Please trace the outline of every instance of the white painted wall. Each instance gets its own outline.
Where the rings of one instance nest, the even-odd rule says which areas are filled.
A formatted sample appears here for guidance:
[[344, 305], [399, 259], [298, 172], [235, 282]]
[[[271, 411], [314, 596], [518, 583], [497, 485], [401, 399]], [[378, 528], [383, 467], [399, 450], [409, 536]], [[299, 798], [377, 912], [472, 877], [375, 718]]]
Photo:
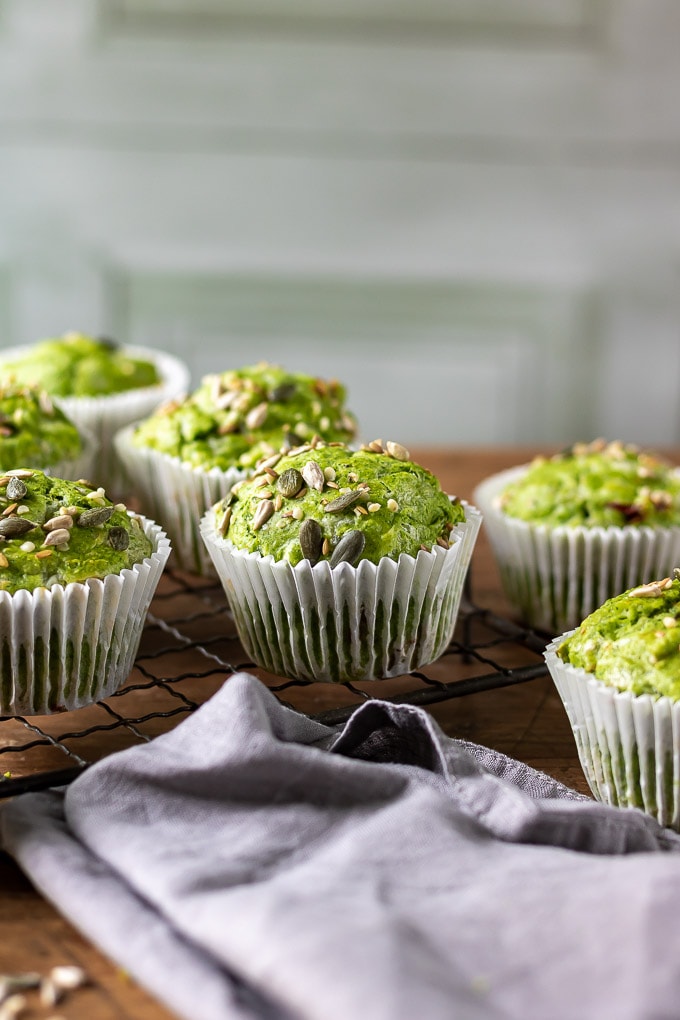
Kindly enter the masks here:
[[194, 375], [263, 358], [344, 379], [366, 436], [387, 435], [408, 443], [566, 442], [599, 434], [656, 445], [680, 441], [680, 310], [677, 297], [680, 260], [680, 4], [671, 0], [210, 0], [0, 0], [0, 334], [7, 345], [78, 327], [168, 349], [187, 357]]

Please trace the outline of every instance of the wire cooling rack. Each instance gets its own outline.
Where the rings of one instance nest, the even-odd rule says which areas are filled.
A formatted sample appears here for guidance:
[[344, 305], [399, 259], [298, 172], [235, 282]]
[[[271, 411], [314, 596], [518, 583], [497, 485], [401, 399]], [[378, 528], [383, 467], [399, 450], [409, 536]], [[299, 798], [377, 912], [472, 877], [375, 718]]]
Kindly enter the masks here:
[[123, 747], [144, 742], [173, 727], [206, 700], [235, 672], [246, 669], [258, 676], [283, 703], [330, 725], [342, 723], [360, 702], [373, 698], [425, 706], [457, 697], [525, 682], [547, 674], [542, 655], [545, 639], [474, 604], [466, 591], [453, 640], [443, 656], [425, 669], [396, 678], [352, 684], [325, 684], [286, 680], [264, 672], [246, 659], [221, 585], [218, 581], [169, 570], [164, 573], [147, 618], [135, 665], [125, 685], [112, 696], [90, 707], [48, 716], [0, 717], [0, 798], [68, 783], [95, 761]]

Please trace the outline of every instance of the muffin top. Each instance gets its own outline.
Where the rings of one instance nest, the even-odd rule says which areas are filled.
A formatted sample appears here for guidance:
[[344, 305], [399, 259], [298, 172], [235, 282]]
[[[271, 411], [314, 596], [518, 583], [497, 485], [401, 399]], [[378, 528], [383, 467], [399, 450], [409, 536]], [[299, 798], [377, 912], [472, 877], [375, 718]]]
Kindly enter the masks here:
[[128, 516], [124, 504], [114, 504], [106, 497], [103, 489], [95, 489], [86, 481], [71, 482], [50, 476], [40, 471], [28, 469], [13, 469], [0, 477], [0, 590], [13, 594], [21, 589], [28, 590], [96, 578], [103, 579], [107, 574], [116, 573], [142, 560], [152, 552], [152, 543], [145, 535], [139, 518]]
[[80, 435], [76, 427], [59, 408], [55, 406], [46, 390], [9, 383], [0, 387], [0, 472], [17, 464], [27, 464], [39, 467], [48, 467], [60, 461], [74, 459], [82, 452], [82, 443]]
[[3, 377], [9, 376], [19, 384], [39, 385], [56, 397], [96, 397], [124, 392], [128, 390], [157, 385], [162, 381], [154, 363], [132, 357], [117, 343], [107, 338], [97, 338], [70, 331], [59, 338], [46, 339], [32, 346], [22, 358], [0, 364]]
[[200, 468], [251, 467], [264, 456], [271, 456], [286, 445], [294, 445], [317, 436], [328, 441], [352, 439], [356, 431], [356, 420], [344, 409], [345, 389], [340, 383], [288, 371], [280, 367], [262, 362], [256, 365], [206, 376], [200, 387], [184, 400], [169, 402], [139, 425], [131, 439], [137, 446], [153, 448]]
[[556, 651], [562, 660], [586, 671], [608, 685], [637, 694], [663, 695], [675, 699], [680, 698], [680, 580], [676, 577], [650, 582], [611, 598], [587, 618], [576, 631], [562, 642]]
[[304, 558], [313, 564], [324, 559], [334, 566], [343, 561], [354, 565], [362, 559], [377, 563], [386, 556], [396, 561], [402, 553], [414, 556], [422, 549], [429, 550], [438, 544], [448, 549], [451, 529], [466, 518], [463, 506], [446, 495], [433, 474], [409, 460], [408, 450], [396, 443], [377, 440], [355, 452], [344, 444], [315, 441], [260, 461], [253, 476], [234, 485], [230, 494], [215, 506], [215, 527], [238, 548], [297, 564]]
[[578, 444], [548, 459], [539, 457], [534, 460], [524, 475], [507, 486], [499, 496], [499, 508], [508, 516], [537, 524], [556, 526], [617, 527], [630, 525], [673, 526], [680, 524], [680, 475], [675, 468], [661, 458], [630, 445], [597, 440], [589, 444]]

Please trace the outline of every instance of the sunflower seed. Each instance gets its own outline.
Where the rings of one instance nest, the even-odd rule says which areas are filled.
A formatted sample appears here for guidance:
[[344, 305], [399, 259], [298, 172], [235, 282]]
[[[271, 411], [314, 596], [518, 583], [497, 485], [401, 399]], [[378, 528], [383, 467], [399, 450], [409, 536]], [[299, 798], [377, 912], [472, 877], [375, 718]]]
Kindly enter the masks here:
[[58, 545], [69, 541], [70, 533], [68, 529], [64, 528], [60, 528], [50, 531], [47, 535], [43, 543], [43, 547]]
[[114, 512], [114, 506], [105, 506], [101, 507], [96, 507], [84, 511], [77, 520], [77, 526], [84, 528], [90, 528], [99, 526], [105, 523], [110, 519]]
[[293, 498], [300, 490], [305, 482], [302, 475], [296, 468], [290, 468], [282, 473], [277, 480], [277, 488], [283, 497], [288, 498]]
[[340, 540], [333, 551], [330, 560], [330, 566], [334, 567], [343, 561], [353, 565], [357, 562], [363, 551], [365, 544], [365, 536], [363, 532], [358, 530], [353, 530], [345, 533]]
[[395, 442], [387, 441], [386, 446], [386, 452], [392, 457], [400, 461], [408, 461], [410, 458], [410, 453], [405, 447], [400, 444]]
[[27, 493], [27, 486], [19, 477], [11, 477], [6, 488], [6, 494], [8, 499], [17, 500], [23, 498]]
[[398, 511], [399, 507], [398, 503], [395, 499], [391, 498], [387, 500], [387, 507], [390, 511], [394, 512]]
[[628, 597], [660, 597], [663, 591], [671, 587], [672, 583], [671, 578], [667, 577], [659, 581], [650, 582], [634, 589], [628, 592]]
[[321, 556], [324, 539], [320, 524], [315, 520], [311, 518], [307, 518], [302, 524], [300, 528], [299, 535], [300, 546], [305, 559], [309, 560], [312, 566], [316, 564]]
[[362, 498], [363, 493], [357, 490], [350, 490], [334, 500], [328, 503], [325, 507], [325, 512], [330, 513], [338, 513], [350, 508]]
[[257, 462], [256, 466], [258, 470], [266, 470], [266, 468], [275, 468], [282, 456], [282, 452], [278, 451], [273, 454], [267, 455]]
[[373, 502], [368, 504], [367, 508], [370, 513], [375, 513], [381, 509], [381, 504], [377, 502]]
[[323, 491], [325, 480], [324, 474], [318, 463], [314, 460], [310, 460], [305, 463], [302, 469], [301, 473], [304, 480], [310, 488], [314, 489], [320, 492]]
[[253, 530], [259, 530], [274, 513], [274, 505], [272, 501], [268, 499], [264, 499], [259, 504], [253, 517], [252, 524]]
[[121, 526], [114, 526], [109, 529], [107, 537], [108, 542], [115, 551], [124, 551], [129, 547], [130, 541], [129, 535], [125, 528]]
[[69, 529], [73, 527], [73, 518], [67, 514], [63, 514], [54, 517], [45, 522], [42, 527], [46, 531], [52, 531], [58, 529]]
[[15, 993], [5, 998], [0, 1009], [0, 1020], [16, 1020], [26, 1009], [28, 1002], [27, 998], [19, 993]]
[[215, 405], [218, 410], [225, 410], [229, 408], [235, 399], [237, 395], [236, 391], [228, 390], [227, 391], [220, 393], [215, 396]]
[[260, 428], [264, 423], [269, 409], [269, 405], [266, 401], [259, 404], [251, 410], [248, 413], [245, 417], [245, 423], [248, 429], [255, 429]]
[[10, 516], [0, 520], [0, 535], [9, 538], [18, 537], [36, 528], [36, 524], [25, 518]]

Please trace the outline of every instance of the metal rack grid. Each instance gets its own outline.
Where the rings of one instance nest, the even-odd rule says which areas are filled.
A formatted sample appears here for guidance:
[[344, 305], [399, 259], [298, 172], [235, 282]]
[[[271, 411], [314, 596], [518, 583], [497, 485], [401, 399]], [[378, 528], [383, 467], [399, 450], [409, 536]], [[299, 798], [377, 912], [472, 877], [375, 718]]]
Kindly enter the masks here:
[[246, 660], [223, 590], [217, 581], [171, 570], [164, 573], [148, 615], [135, 665], [125, 685], [108, 699], [76, 711], [37, 717], [0, 717], [0, 798], [67, 783], [95, 761], [123, 747], [149, 740], [172, 727], [210, 697], [235, 672], [246, 669], [258, 676], [283, 703], [330, 725], [342, 723], [362, 700], [376, 698], [424, 706], [462, 696], [525, 682], [547, 674], [542, 655], [545, 639], [474, 604], [466, 591], [453, 640], [442, 658], [424, 669], [398, 678], [352, 684], [326, 684], [285, 680], [262, 671]]

